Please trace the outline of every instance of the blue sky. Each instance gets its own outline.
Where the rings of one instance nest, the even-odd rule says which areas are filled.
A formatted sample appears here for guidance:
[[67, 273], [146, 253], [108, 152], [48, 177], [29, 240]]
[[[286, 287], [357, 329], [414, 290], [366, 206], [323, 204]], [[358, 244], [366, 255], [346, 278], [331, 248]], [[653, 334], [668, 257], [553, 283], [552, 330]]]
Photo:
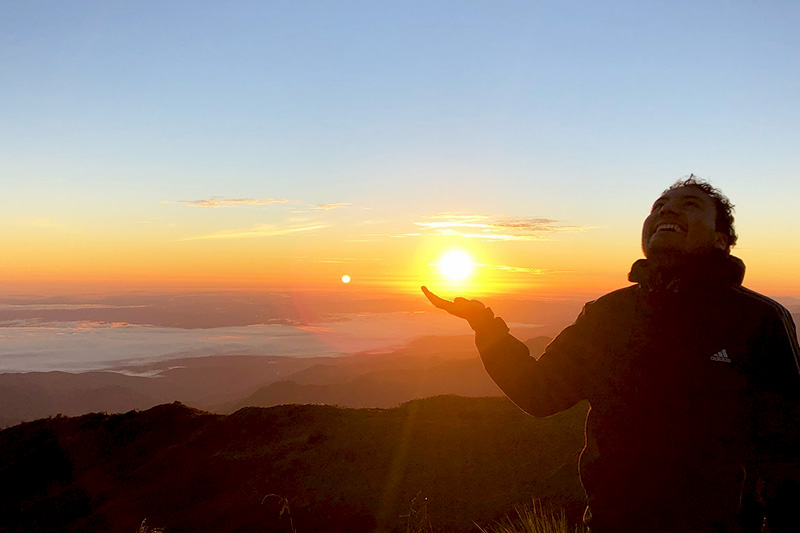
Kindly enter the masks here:
[[[71, 228], [70, 238], [102, 241], [98, 226], [137, 242], [158, 236], [135, 227], [142, 221], [160, 221], [164, 228], [183, 224], [183, 231], [163, 229], [175, 239], [254, 226], [289, 227], [293, 209], [336, 203], [370, 211], [336, 215], [323, 223], [354, 235], [358, 218], [384, 217], [394, 232], [403, 233], [420, 217], [451, 212], [548, 218], [591, 229], [565, 242], [584, 251], [613, 250], [615, 269], [635, 259], [640, 223], [655, 196], [673, 180], [694, 171], [722, 188], [738, 206], [742, 253], [755, 265], [774, 266], [785, 279], [800, 263], [794, 218], [799, 166], [797, 124], [800, 119], [800, 3], [786, 1], [434, 2], [90, 2], [32, 1], [0, 3], [0, 66], [2, 70], [0, 126], [2, 228], [44, 246], [64, 234], [42, 235], [44, 229]], [[226, 218], [186, 214], [170, 203], [210, 198], [287, 199], [276, 209], [226, 210]]]

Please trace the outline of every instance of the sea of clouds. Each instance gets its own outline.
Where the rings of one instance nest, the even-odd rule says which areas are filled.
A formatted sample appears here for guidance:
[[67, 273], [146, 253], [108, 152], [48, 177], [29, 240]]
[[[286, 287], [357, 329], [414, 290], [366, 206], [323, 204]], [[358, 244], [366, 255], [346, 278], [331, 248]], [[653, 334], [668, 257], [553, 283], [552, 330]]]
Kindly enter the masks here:
[[387, 351], [404, 345], [414, 338], [430, 335], [460, 335], [472, 333], [464, 322], [440, 312], [390, 312], [342, 315], [331, 321], [307, 325], [261, 324], [244, 326], [191, 329], [97, 321], [44, 322], [35, 319], [6, 321], [0, 324], [0, 373], [61, 370], [71, 372], [112, 369], [178, 358], [226, 355], [264, 355], [304, 357]]

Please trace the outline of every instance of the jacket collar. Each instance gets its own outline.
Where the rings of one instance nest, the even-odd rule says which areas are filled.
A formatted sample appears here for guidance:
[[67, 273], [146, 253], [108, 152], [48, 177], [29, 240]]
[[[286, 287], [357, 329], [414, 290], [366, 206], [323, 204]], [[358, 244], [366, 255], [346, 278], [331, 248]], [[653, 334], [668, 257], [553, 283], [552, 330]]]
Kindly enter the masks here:
[[646, 259], [640, 259], [633, 264], [628, 279], [651, 291], [663, 289], [677, 291], [687, 285], [700, 285], [704, 286], [713, 285], [741, 285], [745, 271], [745, 264], [738, 258], [721, 251], [714, 251], [708, 253], [687, 255], [682, 260], [675, 264], [667, 267]]

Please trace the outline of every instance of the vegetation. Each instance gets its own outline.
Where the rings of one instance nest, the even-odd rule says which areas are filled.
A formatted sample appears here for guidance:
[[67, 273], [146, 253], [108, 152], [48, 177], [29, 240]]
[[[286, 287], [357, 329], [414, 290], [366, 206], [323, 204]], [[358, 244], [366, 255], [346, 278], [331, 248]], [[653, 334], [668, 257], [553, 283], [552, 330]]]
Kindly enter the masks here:
[[175, 404], [117, 415], [95, 414], [39, 420], [0, 431], [0, 531], [135, 531], [145, 516], [148, 524], [164, 526], [169, 533], [196, 531], [236, 531], [417, 532], [476, 532], [475, 523], [507, 523], [502, 519], [531, 498], [543, 499], [565, 509], [566, 518], [574, 524], [583, 510], [583, 494], [577, 475], [577, 457], [583, 441], [582, 426], [586, 405], [542, 420], [527, 416], [506, 399], [444, 396], [409, 402], [393, 409], [348, 409], [317, 405], [287, 405], [269, 408], [245, 408], [231, 415], [213, 415]]
[[584, 533], [588, 531], [582, 524], [577, 524], [571, 528], [563, 507], [558, 509], [550, 505], [545, 505], [539, 500], [533, 500], [531, 504], [518, 509], [514, 518], [509, 517], [490, 526], [483, 527], [477, 526], [482, 533]]
[[147, 524], [147, 520], [145, 517], [142, 521], [138, 528], [137, 533], [165, 533], [165, 528], [161, 527], [154, 527], [156, 528], [151, 527]]

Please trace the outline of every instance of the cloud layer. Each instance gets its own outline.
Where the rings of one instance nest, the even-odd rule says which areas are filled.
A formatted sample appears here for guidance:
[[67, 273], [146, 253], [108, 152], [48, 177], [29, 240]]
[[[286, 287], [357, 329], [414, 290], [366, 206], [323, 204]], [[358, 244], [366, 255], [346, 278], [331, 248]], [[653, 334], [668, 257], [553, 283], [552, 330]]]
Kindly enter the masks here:
[[279, 199], [267, 198], [263, 199], [249, 198], [227, 199], [218, 197], [206, 198], [208, 199], [191, 200], [165, 201], [161, 203], [170, 204], [185, 204], [193, 207], [212, 208], [244, 207], [247, 206], [263, 206], [277, 204], [284, 204], [290, 201], [286, 199]]
[[316, 224], [316, 225], [293, 227], [282, 228], [271, 225], [259, 225], [251, 228], [247, 228], [221, 231], [210, 234], [189, 237], [181, 240], [233, 239], [255, 238], [266, 237], [280, 236], [322, 229], [329, 227], [325, 224]]
[[546, 239], [548, 235], [557, 232], [567, 232], [584, 231], [584, 227], [561, 225], [556, 220], [545, 218], [506, 218], [490, 215], [454, 214], [445, 213], [432, 216], [422, 222], [415, 222], [416, 225], [439, 235], [456, 236], [481, 239], [489, 241], [530, 240], [541, 240]]
[[324, 204], [318, 204], [310, 207], [313, 210], [322, 210], [326, 211], [338, 209], [346, 207], [353, 205], [350, 203], [328, 203]]
[[86, 321], [45, 323], [35, 320], [9, 322], [0, 326], [0, 373], [62, 370], [74, 372], [117, 368], [178, 358], [223, 355], [274, 355], [299, 357], [322, 356], [336, 356], [367, 351], [384, 351], [404, 345], [418, 337], [433, 335], [457, 335], [463, 333], [463, 324], [442, 313], [393, 312], [389, 313], [340, 314], [337, 320], [304, 326], [271, 324], [205, 329], [188, 329]]

